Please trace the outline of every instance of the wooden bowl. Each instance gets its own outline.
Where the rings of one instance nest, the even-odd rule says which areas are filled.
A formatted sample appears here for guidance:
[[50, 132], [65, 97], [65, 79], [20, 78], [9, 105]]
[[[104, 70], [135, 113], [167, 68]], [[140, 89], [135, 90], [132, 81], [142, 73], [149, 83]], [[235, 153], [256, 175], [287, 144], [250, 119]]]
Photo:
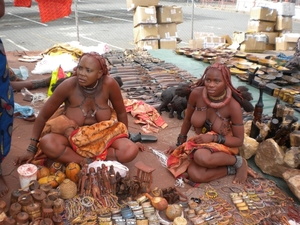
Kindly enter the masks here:
[[267, 59], [259, 59], [258, 63], [265, 66], [274, 66], [278, 63], [276, 61]]
[[232, 67], [231, 69], [230, 67], [230, 73], [236, 75], [246, 75], [247, 73], [247, 71], [243, 70], [241, 70], [237, 68]]
[[184, 54], [185, 50], [180, 48], [177, 48], [174, 50], [177, 54], [182, 55]]
[[237, 68], [241, 70], [248, 70], [249, 69], [249, 65], [245, 65], [240, 63], [238, 63], [234, 66]]
[[258, 62], [259, 61], [259, 57], [255, 56], [247, 56], [246, 59], [251, 62]]
[[[261, 75], [265, 74], [262, 70], [258, 69], [260, 70], [257, 70], [256, 75]], [[256, 68], [251, 68], [251, 67], [247, 70], [251, 73], [255, 73], [254, 72]]]

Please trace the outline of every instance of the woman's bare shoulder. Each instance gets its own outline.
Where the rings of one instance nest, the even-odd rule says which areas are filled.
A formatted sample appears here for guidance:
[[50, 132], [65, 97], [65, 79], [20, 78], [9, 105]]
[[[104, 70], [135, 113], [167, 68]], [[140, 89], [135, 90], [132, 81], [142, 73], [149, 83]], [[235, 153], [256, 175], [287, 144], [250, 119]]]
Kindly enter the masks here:
[[54, 93], [53, 91], [53, 95], [57, 93], [59, 93], [61, 95], [67, 96], [72, 94], [76, 87], [77, 82], [77, 78], [75, 77], [72, 77], [68, 78], [63, 81], [56, 87]]
[[201, 86], [199, 87], [197, 87], [192, 90], [191, 95], [193, 96], [197, 96], [202, 95], [203, 89], [205, 87]]
[[242, 112], [241, 105], [232, 97], [230, 102], [229, 103], [229, 109], [230, 113], [234, 115], [237, 114], [242, 114]]

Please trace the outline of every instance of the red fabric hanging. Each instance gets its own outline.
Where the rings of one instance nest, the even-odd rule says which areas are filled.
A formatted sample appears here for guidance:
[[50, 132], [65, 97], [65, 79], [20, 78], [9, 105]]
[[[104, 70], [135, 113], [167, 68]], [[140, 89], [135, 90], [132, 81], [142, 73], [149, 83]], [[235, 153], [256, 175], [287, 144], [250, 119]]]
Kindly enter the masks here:
[[14, 0], [14, 6], [19, 7], [31, 7], [32, 1], [33, 0]]
[[39, 8], [41, 20], [43, 23], [47, 22], [68, 16], [71, 14], [71, 10], [72, 0], [36, 0], [37, 3]]

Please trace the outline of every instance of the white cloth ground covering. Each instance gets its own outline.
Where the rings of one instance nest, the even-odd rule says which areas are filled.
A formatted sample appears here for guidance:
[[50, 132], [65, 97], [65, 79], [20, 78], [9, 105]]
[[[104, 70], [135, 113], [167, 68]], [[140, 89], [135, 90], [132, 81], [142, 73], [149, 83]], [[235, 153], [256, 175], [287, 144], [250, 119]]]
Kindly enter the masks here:
[[[55, 70], [56, 70], [60, 65], [65, 72], [69, 72], [73, 71], [73, 68], [77, 66], [78, 60], [74, 58], [71, 54], [63, 53], [64, 54], [52, 56], [48, 55], [44, 55], [43, 59], [36, 64], [35, 68], [30, 72], [33, 74], [42, 74], [51, 73]], [[109, 51], [108, 45], [104, 43], [102, 43], [97, 46], [83, 46], [78, 42], [70, 42], [66, 44], [68, 44], [72, 47], [75, 47], [79, 49], [83, 52], [86, 53], [94, 51], [102, 55], [103, 54]]]

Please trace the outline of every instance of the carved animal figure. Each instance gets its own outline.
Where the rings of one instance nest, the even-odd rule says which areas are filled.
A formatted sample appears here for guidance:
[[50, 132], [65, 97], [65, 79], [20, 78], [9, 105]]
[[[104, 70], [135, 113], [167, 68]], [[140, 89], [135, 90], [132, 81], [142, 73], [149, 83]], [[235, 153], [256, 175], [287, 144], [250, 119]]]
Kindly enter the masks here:
[[174, 118], [174, 114], [175, 110], [177, 114], [177, 119], [181, 120], [183, 119], [182, 114], [183, 111], [187, 108], [187, 104], [188, 100], [186, 97], [181, 97], [177, 95], [176, 95], [170, 104], [170, 107], [169, 118]]
[[188, 83], [179, 83], [178, 87], [170, 87], [168, 88], [162, 92], [161, 97], [162, 103], [158, 106], [157, 111], [161, 114], [164, 110], [168, 112], [170, 111], [168, 107], [171, 102], [172, 102], [176, 95], [180, 96], [178, 97], [183, 97], [188, 98], [189, 95], [191, 91], [191, 89]]

